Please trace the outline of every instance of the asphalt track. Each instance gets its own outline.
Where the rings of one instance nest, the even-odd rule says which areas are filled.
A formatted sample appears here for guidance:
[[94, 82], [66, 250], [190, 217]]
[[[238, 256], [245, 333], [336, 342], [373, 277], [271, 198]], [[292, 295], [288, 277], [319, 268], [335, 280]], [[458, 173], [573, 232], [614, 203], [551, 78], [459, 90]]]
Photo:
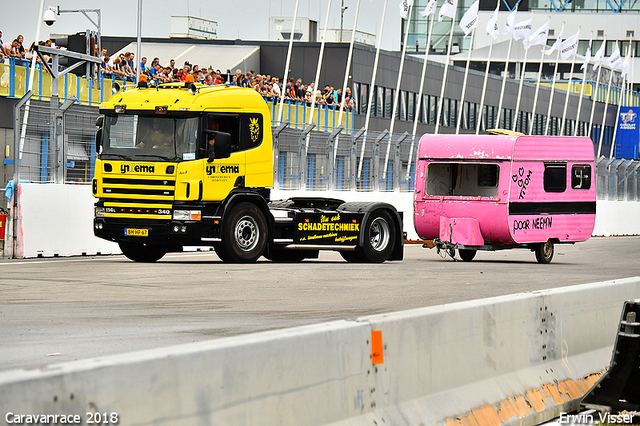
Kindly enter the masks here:
[[533, 253], [527, 250], [480, 252], [471, 263], [441, 259], [435, 251], [415, 246], [405, 247], [405, 261], [380, 264], [348, 264], [335, 252], [322, 252], [320, 258], [296, 264], [278, 264], [261, 259], [257, 264], [244, 265], [224, 264], [211, 252], [194, 252], [168, 255], [156, 264], [133, 263], [121, 256], [110, 256], [16, 260], [0, 259], [0, 369], [35, 368], [48, 364], [281, 328], [415, 308], [508, 294], [630, 277], [640, 275], [640, 237], [591, 238], [585, 243], [557, 246], [553, 262], [548, 265], [537, 264]]

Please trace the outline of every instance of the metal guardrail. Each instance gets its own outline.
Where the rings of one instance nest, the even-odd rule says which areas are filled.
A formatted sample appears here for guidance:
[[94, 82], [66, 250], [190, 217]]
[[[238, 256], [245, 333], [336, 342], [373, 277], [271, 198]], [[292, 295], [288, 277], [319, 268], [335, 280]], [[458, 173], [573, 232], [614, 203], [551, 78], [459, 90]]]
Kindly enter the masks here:
[[[295, 125], [288, 124], [279, 132], [274, 130], [274, 186], [278, 189], [298, 189], [315, 190], [403, 192], [414, 191], [414, 162], [409, 160], [411, 150], [416, 144], [407, 133], [389, 135], [387, 131], [377, 132], [350, 131], [330, 132], [324, 129], [333, 129], [334, 123], [322, 123], [309, 132], [309, 141], [299, 120]], [[20, 120], [16, 132], [25, 131], [20, 143], [22, 147], [22, 157], [20, 168], [20, 179], [38, 183], [55, 182], [57, 144], [50, 135], [51, 122], [55, 117], [55, 112], [50, 103], [31, 102], [29, 118], [26, 128]], [[95, 122], [98, 112], [95, 108], [76, 104], [70, 107], [64, 114], [63, 134], [64, 182], [85, 184], [90, 183], [94, 173], [95, 155]], [[598, 200], [640, 201], [640, 161], [602, 157], [596, 161], [596, 183]], [[14, 164], [12, 159], [4, 159], [5, 165]], [[23, 118], [24, 107], [18, 117]]]
[[597, 199], [603, 200], [626, 201], [640, 201], [640, 161], [614, 158], [599, 157], [596, 161], [596, 181]]

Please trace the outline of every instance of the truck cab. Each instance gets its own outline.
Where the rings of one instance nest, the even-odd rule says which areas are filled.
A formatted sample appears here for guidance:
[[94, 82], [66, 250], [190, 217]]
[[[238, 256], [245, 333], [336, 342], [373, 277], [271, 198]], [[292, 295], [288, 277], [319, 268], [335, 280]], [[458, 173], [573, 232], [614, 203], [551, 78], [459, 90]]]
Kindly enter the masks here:
[[[354, 257], [349, 254], [342, 256], [354, 261], [381, 261], [402, 257], [401, 217], [392, 206], [382, 203], [370, 203], [352, 217], [342, 201], [318, 199], [272, 204], [269, 191], [273, 184], [273, 148], [269, 110], [262, 97], [255, 90], [226, 86], [203, 86], [191, 84], [167, 84], [117, 92], [101, 106], [98, 120], [96, 169], [91, 191], [97, 199], [95, 207], [94, 232], [96, 236], [118, 242], [123, 253], [132, 260], [149, 262], [158, 260], [168, 252], [182, 251], [184, 246], [212, 246], [222, 260], [232, 262], [253, 262], [263, 255], [280, 260], [316, 257], [319, 247], [360, 254]], [[331, 238], [304, 239], [296, 225], [306, 213], [305, 221], [322, 221], [319, 216], [336, 218], [339, 223], [356, 220], [364, 226], [354, 239], [341, 232]], [[383, 214], [387, 227], [375, 227], [374, 233], [387, 231], [384, 246], [376, 250], [381, 256], [366, 256], [362, 253], [378, 240], [365, 225], [374, 210], [376, 219]]]

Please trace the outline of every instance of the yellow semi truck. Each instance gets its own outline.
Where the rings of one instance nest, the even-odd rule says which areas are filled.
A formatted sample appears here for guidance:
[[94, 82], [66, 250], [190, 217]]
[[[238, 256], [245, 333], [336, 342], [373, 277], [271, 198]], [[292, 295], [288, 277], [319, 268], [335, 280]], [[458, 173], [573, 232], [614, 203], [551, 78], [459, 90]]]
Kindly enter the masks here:
[[228, 86], [207, 86], [175, 83], [115, 91], [114, 95], [100, 106], [100, 115], [97, 120], [96, 146], [97, 156], [92, 191], [97, 200], [95, 205], [94, 232], [96, 236], [118, 243], [124, 255], [133, 261], [155, 262], [169, 252], [179, 252], [186, 246], [211, 246], [224, 262], [254, 262], [261, 256], [276, 261], [296, 261], [317, 257], [320, 249], [337, 250], [345, 260], [353, 262], [380, 262], [403, 259], [402, 215], [390, 204], [379, 202], [346, 202], [332, 198], [302, 197], [271, 202], [270, 191], [273, 186], [273, 149], [270, 114], [264, 99], [254, 90]]

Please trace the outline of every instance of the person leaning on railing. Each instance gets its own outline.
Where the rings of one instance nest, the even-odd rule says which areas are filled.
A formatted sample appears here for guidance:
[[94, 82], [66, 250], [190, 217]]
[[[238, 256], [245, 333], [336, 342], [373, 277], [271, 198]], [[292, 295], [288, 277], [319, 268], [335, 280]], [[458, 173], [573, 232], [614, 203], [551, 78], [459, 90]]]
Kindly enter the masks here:
[[103, 60], [101, 63], [101, 72], [104, 76], [108, 77], [112, 77], [113, 71], [110, 65], [110, 57], [108, 56], [104, 56]]

